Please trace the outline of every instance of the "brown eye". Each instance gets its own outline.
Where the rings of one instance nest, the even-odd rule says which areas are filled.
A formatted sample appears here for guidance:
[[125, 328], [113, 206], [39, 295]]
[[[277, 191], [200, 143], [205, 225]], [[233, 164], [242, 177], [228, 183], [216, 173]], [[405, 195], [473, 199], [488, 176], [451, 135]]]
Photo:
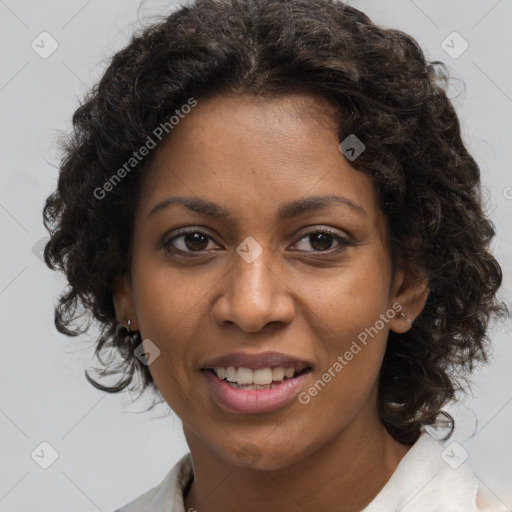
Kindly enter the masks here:
[[162, 248], [170, 252], [182, 252], [187, 253], [199, 252], [207, 250], [209, 242], [213, 239], [206, 233], [196, 229], [193, 229], [188, 231], [184, 232], [162, 242]]
[[[335, 233], [328, 229], [321, 229], [323, 230], [318, 230], [308, 233], [299, 240], [295, 246], [299, 250], [307, 252], [311, 252], [311, 247], [314, 252], [318, 252], [327, 251], [333, 248], [333, 242], [336, 242], [335, 249], [344, 247], [354, 245], [352, 242], [336, 233]], [[304, 247], [299, 247], [301, 243]]]
[[192, 233], [184, 235], [184, 241], [187, 248], [194, 251], [197, 250], [204, 250], [208, 243], [208, 237], [202, 233], [196, 232], [197, 233]]
[[313, 234], [309, 235], [310, 245], [316, 250], [327, 250], [331, 248], [334, 238], [332, 235], [320, 232]]

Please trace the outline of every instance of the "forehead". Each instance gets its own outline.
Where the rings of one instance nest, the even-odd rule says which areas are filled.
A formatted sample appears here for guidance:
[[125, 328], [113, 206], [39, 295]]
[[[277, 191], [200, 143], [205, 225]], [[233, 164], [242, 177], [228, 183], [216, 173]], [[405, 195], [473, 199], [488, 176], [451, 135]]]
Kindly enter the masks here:
[[362, 206], [375, 222], [378, 208], [375, 191], [370, 177], [352, 167], [339, 149], [338, 130], [334, 108], [326, 100], [299, 94], [264, 98], [247, 94], [239, 95], [229, 94], [198, 101], [198, 105], [183, 117], [160, 146], [152, 162], [150, 175], [144, 180], [141, 194], [140, 213], [147, 216], [157, 202], [176, 195], [194, 196], [224, 205], [227, 210], [235, 209], [242, 215], [268, 215], [273, 209], [276, 216], [280, 204], [313, 195], [339, 194]]

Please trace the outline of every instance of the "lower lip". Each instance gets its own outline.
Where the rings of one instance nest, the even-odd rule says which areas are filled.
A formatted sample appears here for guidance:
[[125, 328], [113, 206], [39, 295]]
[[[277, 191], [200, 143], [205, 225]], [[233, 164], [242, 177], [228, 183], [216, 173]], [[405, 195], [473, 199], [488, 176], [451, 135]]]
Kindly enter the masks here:
[[293, 378], [283, 380], [279, 386], [273, 388], [256, 390], [246, 390], [234, 388], [224, 380], [219, 379], [214, 373], [208, 370], [203, 370], [202, 372], [213, 393], [216, 400], [220, 405], [232, 412], [245, 413], [257, 413], [273, 411], [285, 405], [293, 400], [303, 386], [311, 371], [309, 371]]

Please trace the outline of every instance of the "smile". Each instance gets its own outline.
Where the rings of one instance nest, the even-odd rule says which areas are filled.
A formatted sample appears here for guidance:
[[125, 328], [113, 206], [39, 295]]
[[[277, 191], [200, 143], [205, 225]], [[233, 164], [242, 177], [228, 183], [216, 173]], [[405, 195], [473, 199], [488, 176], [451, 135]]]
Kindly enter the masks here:
[[286, 379], [290, 379], [310, 370], [310, 368], [299, 369], [292, 367], [287, 368], [283, 367], [253, 369], [241, 367], [241, 368], [231, 367], [219, 367], [211, 370], [219, 379], [227, 381], [233, 388], [246, 390], [261, 389], [273, 389], [277, 387]]
[[[263, 368], [255, 370], [244, 368], [226, 367], [228, 368], [219, 367], [215, 369], [204, 369], [202, 372], [210, 393], [215, 403], [226, 411], [238, 413], [262, 413], [274, 411], [295, 401], [296, 396], [308, 386], [307, 382], [312, 372], [311, 366], [300, 370], [282, 367], [270, 368]], [[257, 384], [263, 380], [266, 384]], [[277, 378], [274, 381], [274, 371]]]

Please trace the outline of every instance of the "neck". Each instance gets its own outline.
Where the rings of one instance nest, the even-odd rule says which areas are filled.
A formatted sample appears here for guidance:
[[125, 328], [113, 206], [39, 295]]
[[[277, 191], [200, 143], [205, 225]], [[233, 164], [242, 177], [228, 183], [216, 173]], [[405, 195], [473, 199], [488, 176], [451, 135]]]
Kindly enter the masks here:
[[358, 512], [371, 502], [390, 478], [399, 463], [410, 447], [400, 444], [391, 437], [379, 421], [371, 431], [361, 428], [360, 422], [354, 422], [342, 432], [298, 462], [276, 470], [268, 471], [241, 467], [230, 463], [216, 452], [207, 450], [204, 445], [192, 432], [185, 429], [194, 464], [194, 480], [184, 496], [185, 510], [220, 512], [243, 510], [247, 512], [261, 512], [271, 510], [291, 512], [303, 512], [307, 510], [321, 510], [325, 512]]

